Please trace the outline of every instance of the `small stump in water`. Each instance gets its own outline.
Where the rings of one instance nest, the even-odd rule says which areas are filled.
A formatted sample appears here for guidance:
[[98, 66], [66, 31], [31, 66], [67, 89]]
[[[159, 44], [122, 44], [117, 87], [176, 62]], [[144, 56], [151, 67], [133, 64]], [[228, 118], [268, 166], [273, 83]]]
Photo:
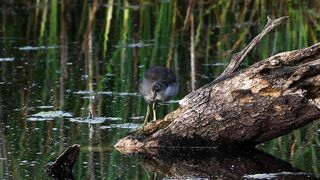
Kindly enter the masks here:
[[74, 179], [72, 172], [72, 168], [75, 162], [79, 155], [80, 151], [80, 145], [76, 144], [74, 144], [66, 149], [53, 163], [49, 165], [49, 166], [45, 171], [46, 173], [55, 179]]

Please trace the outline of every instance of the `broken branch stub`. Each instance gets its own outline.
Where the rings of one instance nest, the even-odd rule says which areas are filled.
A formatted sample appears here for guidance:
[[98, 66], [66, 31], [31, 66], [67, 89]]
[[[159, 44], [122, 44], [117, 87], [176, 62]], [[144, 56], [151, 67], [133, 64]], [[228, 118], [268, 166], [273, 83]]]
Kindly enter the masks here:
[[75, 163], [79, 155], [80, 151], [80, 145], [76, 144], [69, 146], [64, 152], [59, 155], [59, 157], [54, 161], [56, 162], [51, 163], [45, 171], [46, 173], [55, 179], [76, 179], [73, 177], [72, 170], [73, 166]]
[[264, 37], [270, 32], [281, 25], [282, 24], [290, 17], [288, 16], [281, 17], [277, 19], [271, 19], [268, 15], [267, 20], [268, 20], [267, 23], [262, 31], [241, 51], [233, 55], [233, 56], [228, 66], [218, 78], [218, 79], [223, 77], [224, 76], [232, 73], [236, 71], [240, 66], [249, 53], [263, 38]]

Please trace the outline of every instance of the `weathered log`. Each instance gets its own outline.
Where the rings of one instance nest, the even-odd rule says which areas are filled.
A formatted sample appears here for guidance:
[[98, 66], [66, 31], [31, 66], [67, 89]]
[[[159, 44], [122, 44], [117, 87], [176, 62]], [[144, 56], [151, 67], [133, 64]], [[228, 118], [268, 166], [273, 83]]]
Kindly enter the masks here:
[[76, 144], [74, 144], [67, 148], [55, 161], [56, 162], [51, 163], [45, 171], [46, 173], [55, 179], [75, 179], [73, 176], [72, 172], [72, 168], [78, 157], [80, 152], [80, 145]]
[[[235, 56], [232, 60], [225, 73], [216, 80], [209, 84], [189, 94], [179, 102], [180, 106], [177, 110], [167, 115], [164, 119], [149, 123], [144, 127], [143, 131], [120, 140], [115, 146], [120, 147], [179, 147], [204, 146], [208, 147], [227, 146], [255, 146], [255, 145], [285, 134], [295, 129], [299, 128], [320, 117], [319, 103], [320, 99], [320, 42], [314, 45], [303, 49], [280, 53], [254, 64], [247, 69], [235, 72], [247, 54], [257, 43], [249, 43], [250, 48]], [[288, 17], [283, 17], [275, 20], [269, 20], [265, 29], [278, 27]], [[260, 41], [263, 36], [257, 39]], [[273, 26], [275, 22], [278, 26]]]

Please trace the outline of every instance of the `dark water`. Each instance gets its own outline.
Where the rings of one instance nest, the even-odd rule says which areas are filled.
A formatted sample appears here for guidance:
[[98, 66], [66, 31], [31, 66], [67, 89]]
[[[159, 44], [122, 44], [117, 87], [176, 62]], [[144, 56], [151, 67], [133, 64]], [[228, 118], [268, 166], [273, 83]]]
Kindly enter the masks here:
[[[0, 179], [51, 179], [44, 172], [47, 164], [55, 159], [64, 149], [73, 144], [81, 144], [80, 155], [74, 167], [74, 178], [79, 179], [124, 179], [217, 178], [235, 179], [244, 178], [314, 178], [320, 176], [320, 153], [319, 122], [316, 121], [303, 128], [259, 146], [260, 150], [248, 153], [218, 152], [211, 150], [160, 150], [159, 156], [150, 157], [137, 154], [123, 155], [112, 147], [118, 140], [134, 129], [139, 128], [146, 110], [146, 104], [137, 92], [138, 82], [145, 70], [152, 64], [171, 67], [176, 73], [181, 85], [179, 95], [170, 103], [159, 108], [158, 118], [178, 107], [177, 101], [189, 92], [211, 81], [224, 70], [233, 52], [239, 51], [265, 26], [267, 14], [276, 17], [287, 15], [291, 17], [290, 21], [276, 32], [266, 37], [246, 61], [244, 67], [278, 52], [300, 48], [319, 42], [320, 34], [320, 3], [316, 1], [305, 2], [293, 1], [245, 1], [241, 2], [225, 1], [156, 1], [85, 1], [81, 2], [52, 0], [24, 1], [1, 1], [0, 17]], [[90, 111], [94, 115], [94, 120], [87, 120]]]

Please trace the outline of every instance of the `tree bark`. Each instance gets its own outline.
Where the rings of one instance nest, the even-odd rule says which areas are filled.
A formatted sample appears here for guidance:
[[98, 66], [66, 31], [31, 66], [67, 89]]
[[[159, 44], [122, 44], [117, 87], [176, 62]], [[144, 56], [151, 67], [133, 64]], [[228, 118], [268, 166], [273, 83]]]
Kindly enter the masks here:
[[207, 85], [189, 94], [179, 102], [180, 106], [177, 110], [167, 115], [164, 119], [149, 123], [142, 130], [135, 134], [120, 140], [115, 146], [120, 147], [128, 147], [132, 148], [141, 147], [188, 147], [199, 146], [203, 147], [248, 146], [253, 146], [285, 134], [293, 130], [301, 127], [320, 117], [320, 42], [314, 45], [303, 49], [280, 53], [254, 64], [247, 69], [236, 72], [242, 62], [249, 52], [269, 32], [284, 22], [289, 17], [282, 17], [274, 20], [268, 18], [268, 22], [264, 30], [242, 51], [234, 56], [229, 65], [220, 77]]

